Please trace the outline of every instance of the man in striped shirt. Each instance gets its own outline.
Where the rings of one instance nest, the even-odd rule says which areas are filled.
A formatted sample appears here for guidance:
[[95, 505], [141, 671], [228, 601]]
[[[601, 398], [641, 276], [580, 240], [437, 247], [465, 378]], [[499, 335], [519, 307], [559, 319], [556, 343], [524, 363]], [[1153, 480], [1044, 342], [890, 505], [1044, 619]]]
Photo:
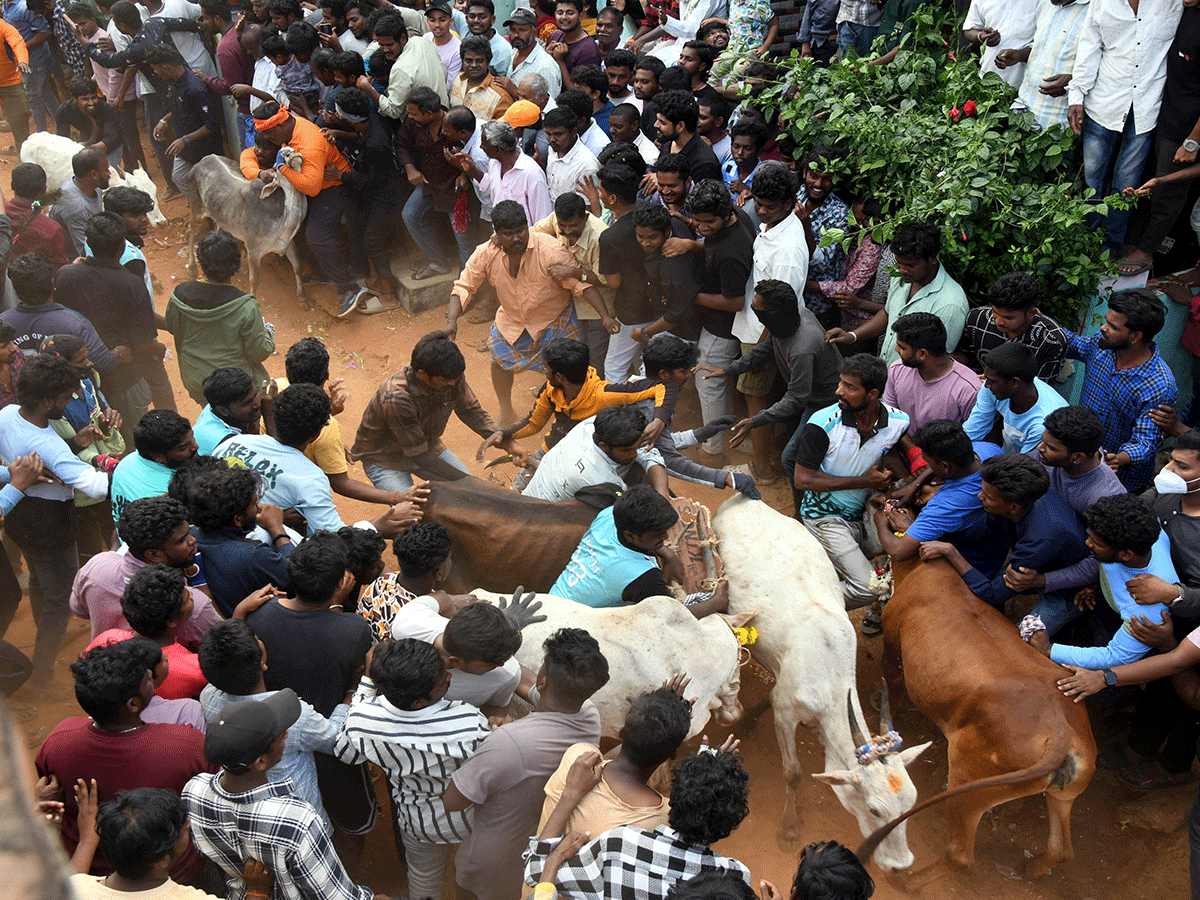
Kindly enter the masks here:
[[488, 721], [477, 708], [464, 702], [445, 700], [451, 676], [441, 653], [430, 643], [408, 638], [380, 645], [368, 663], [369, 676], [363, 676], [335, 745], [336, 756], [346, 763], [372, 762], [384, 769], [390, 781], [398, 831], [404, 847], [408, 873], [409, 898], [441, 898], [446, 867], [454, 847], [471, 833], [471, 809], [449, 812], [441, 800], [453, 774], [490, 731]]

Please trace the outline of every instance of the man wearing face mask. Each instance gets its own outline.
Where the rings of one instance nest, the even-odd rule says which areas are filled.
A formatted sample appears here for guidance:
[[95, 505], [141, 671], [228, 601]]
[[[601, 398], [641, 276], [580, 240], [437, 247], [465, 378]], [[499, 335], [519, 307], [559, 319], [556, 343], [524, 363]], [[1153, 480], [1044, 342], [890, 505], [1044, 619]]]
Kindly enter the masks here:
[[[780, 400], [735, 424], [730, 433], [730, 447], [738, 447], [755, 428], [775, 422], [786, 423], [797, 434], [812, 413], [834, 403], [842, 360], [840, 351], [833, 345], [825, 342], [823, 328], [812, 313], [799, 305], [795, 292], [790, 285], [780, 280], [768, 279], [756, 283], [751, 309], [770, 335], [724, 369], [709, 368], [707, 378], [738, 375], [773, 361], [787, 383], [786, 392]], [[795, 435], [783, 453], [784, 470], [790, 474], [795, 465]]]

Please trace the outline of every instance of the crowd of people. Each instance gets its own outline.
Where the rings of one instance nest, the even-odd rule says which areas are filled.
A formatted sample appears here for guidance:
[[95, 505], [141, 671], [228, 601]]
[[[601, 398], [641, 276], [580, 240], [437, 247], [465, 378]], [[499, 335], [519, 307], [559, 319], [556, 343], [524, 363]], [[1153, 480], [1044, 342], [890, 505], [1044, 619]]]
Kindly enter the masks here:
[[[1136, 790], [1172, 789], [1190, 781], [1200, 724], [1200, 539], [1200, 404], [1180, 405], [1176, 377], [1156, 346], [1171, 301], [1189, 307], [1183, 345], [1200, 356], [1200, 270], [1111, 293], [1097, 334], [1041, 313], [1044, 284], [1017, 270], [970, 298], [943, 262], [940, 223], [906, 220], [845, 177], [853, 148], [796, 145], [760, 90], [776, 82], [780, 20], [766, 1], [538, 0], [498, 20], [494, 1], [258, 0], [235, 12], [226, 0], [8, 0], [3, 9], [0, 97], [18, 151], [34, 125], [82, 142], [52, 206], [41, 165], [15, 164], [0, 229], [12, 306], [0, 314], [0, 493], [6, 553], [0, 555], [0, 627], [7, 630], [22, 600], [22, 567], [37, 629], [32, 658], [0, 640], [0, 691], [66, 692], [57, 659], [71, 615], [90, 620], [90, 645], [68, 668], [81, 715], [59, 723], [37, 750], [40, 798], [55, 805], [79, 896], [110, 900], [113, 891], [305, 900], [376, 897], [361, 881], [363, 837], [378, 824], [373, 770], [381, 770], [411, 899], [442, 898], [451, 866], [460, 898], [754, 900], [748, 867], [712, 848], [747, 817], [747, 778], [736, 745], [684, 747], [691, 720], [685, 673], [632, 699], [618, 745], [603, 753], [596, 695], [610, 676], [597, 636], [569, 626], [551, 634], [536, 672], [516, 661], [523, 627], [540, 619], [528, 594], [497, 605], [446, 592], [455, 535], [425, 510], [430, 481], [460, 481], [472, 470], [443, 439], [451, 414], [519, 467], [512, 489], [533, 501], [583, 501], [596, 512], [549, 593], [593, 607], [620, 607], [674, 592], [697, 619], [727, 608], [724, 580], [690, 591], [684, 563], [668, 540], [688, 481], [762, 500], [761, 489], [785, 478], [793, 513], [828, 556], [865, 640], [881, 632], [880, 557], [947, 561], [977, 597], [1011, 615], [1014, 633], [1063, 667], [1062, 692], [1135, 708], [1129, 736], [1101, 747], [1101, 765]], [[1196, 0], [973, 0], [961, 35], [1040, 127], [1075, 130], [1087, 187], [1147, 198], [1094, 219], [1125, 276], [1141, 276], [1185, 209], [1200, 147], [1200, 6]], [[216, 229], [196, 242], [197, 277], [176, 283], [160, 314], [144, 243], [155, 198], [131, 186], [109, 186], [110, 167], [146, 166], [145, 135], [169, 198], [190, 192], [192, 169], [209, 154], [235, 156], [244, 179], [286, 180], [305, 197], [305, 278], [335, 286], [339, 319], [398, 307], [397, 251], [416, 249], [411, 282], [448, 282], [446, 323], [405, 350], [410, 362], [380, 383], [349, 442], [338, 424], [347, 399], [324, 342], [311, 336], [279, 349], [258, 299], [235, 284], [244, 256], [234, 237]], [[797, 40], [814, 65], [890, 65], [904, 48], [921, 0], [808, 0]], [[790, 900], [868, 898], [872, 878], [845, 846], [821, 842], [802, 853]], [[487, 329], [494, 417], [469, 383], [458, 338], [463, 315]], [[192, 421], [177, 410], [163, 331], [172, 338], [179, 382], [201, 411]], [[530, 409], [513, 403], [516, 373], [546, 376]], [[1200, 798], [1192, 814], [1193, 897], [1200, 897]], [[338, 497], [371, 505], [374, 517], [347, 524]], [[699, 420], [675, 421], [681, 392], [695, 389]], [[1066, 399], [1076, 363], [1084, 364], [1078, 404]], [[666, 795], [651, 776], [671, 764]], [[533, 711], [509, 720], [514, 697]]]

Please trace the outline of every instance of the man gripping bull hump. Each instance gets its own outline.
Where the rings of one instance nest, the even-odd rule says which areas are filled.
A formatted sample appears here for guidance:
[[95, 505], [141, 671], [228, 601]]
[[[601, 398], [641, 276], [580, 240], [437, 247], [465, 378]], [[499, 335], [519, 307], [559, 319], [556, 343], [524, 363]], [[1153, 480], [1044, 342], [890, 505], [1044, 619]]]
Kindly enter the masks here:
[[342, 153], [326, 140], [319, 127], [310, 121], [295, 116], [275, 102], [263, 102], [252, 111], [255, 130], [280, 148], [289, 147], [302, 156], [302, 166], [299, 172], [284, 164], [281, 148], [272, 167], [263, 169], [251, 154], [243, 154], [240, 160], [242, 173], [247, 177], [269, 181], [275, 168], [298, 190], [309, 198], [304, 238], [322, 273], [336, 284], [341, 307], [357, 305], [365, 289], [359, 287], [352, 276], [346, 258], [338, 244], [341, 221], [348, 208], [347, 188], [326, 176], [327, 166], [342, 172], [351, 172], [351, 166]]

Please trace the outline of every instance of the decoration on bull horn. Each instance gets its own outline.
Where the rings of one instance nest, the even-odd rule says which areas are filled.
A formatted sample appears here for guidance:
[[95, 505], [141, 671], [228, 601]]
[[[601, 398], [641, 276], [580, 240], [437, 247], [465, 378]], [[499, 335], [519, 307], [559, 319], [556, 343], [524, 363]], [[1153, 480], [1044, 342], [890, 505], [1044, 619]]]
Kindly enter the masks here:
[[848, 712], [853, 742], [856, 746], [855, 753], [858, 764], [865, 765], [898, 751], [903, 747], [902, 737], [892, 728], [886, 682], [883, 688], [883, 698], [881, 708], [881, 729], [884, 733], [880, 735], [867, 736], [862, 730], [853, 711], [852, 690], [848, 690], [847, 695]]

